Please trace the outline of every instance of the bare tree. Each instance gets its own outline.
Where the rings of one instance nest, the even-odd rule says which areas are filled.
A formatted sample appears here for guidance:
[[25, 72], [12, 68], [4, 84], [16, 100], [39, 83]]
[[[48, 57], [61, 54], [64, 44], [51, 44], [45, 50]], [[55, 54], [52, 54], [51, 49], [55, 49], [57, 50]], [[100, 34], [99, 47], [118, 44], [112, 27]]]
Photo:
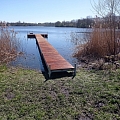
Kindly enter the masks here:
[[99, 16], [104, 17], [108, 15], [108, 14], [113, 15], [115, 15], [120, 14], [120, 0], [98, 0], [98, 2], [95, 2], [95, 0], [92, 0], [91, 3], [95, 12], [98, 14], [96, 15], [101, 15]]

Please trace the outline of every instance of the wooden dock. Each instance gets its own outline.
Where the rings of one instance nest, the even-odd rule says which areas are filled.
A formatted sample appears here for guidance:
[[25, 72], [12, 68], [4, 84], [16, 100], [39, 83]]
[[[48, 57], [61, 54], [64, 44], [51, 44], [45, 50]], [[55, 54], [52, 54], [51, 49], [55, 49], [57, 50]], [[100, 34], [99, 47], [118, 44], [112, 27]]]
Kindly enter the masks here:
[[[26, 35], [28, 36], [26, 37], [31, 38], [36, 38], [35, 35], [36, 34], [31, 33]], [[48, 38], [48, 34], [39, 34], [44, 38]]]
[[38, 47], [44, 60], [48, 70], [48, 74], [50, 78], [51, 74], [51, 73], [56, 72], [68, 71], [72, 71], [73, 72], [73, 76], [77, 75], [76, 74], [76, 64], [75, 66], [75, 67], [74, 67], [60, 55], [56, 49], [45, 39], [43, 35], [39, 34], [28, 34], [28, 38], [35, 38], [38, 45]]

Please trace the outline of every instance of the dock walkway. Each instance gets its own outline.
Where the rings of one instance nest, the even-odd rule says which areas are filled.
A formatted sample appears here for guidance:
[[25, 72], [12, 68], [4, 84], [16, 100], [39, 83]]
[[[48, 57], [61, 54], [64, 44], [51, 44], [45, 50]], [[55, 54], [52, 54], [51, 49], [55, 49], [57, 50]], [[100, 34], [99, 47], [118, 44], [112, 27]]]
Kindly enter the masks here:
[[50, 78], [52, 72], [56, 72], [67, 71], [71, 71], [73, 72], [73, 76], [77, 75], [76, 74], [76, 64], [75, 66], [75, 67], [74, 67], [60, 55], [56, 49], [45, 39], [43, 35], [39, 34], [30, 34], [29, 33], [28, 38], [32, 38], [31, 37], [36, 39], [39, 49], [44, 60], [48, 70], [48, 74]]

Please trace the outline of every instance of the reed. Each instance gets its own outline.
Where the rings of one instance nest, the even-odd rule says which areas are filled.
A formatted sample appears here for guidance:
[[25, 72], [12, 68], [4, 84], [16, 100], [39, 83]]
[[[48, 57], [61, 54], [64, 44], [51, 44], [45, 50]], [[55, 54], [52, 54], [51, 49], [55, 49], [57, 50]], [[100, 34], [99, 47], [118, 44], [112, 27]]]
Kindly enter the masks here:
[[95, 57], [99, 58], [112, 55], [118, 54], [120, 51], [120, 33], [117, 29], [116, 32], [114, 29], [102, 28], [95, 27], [93, 28], [91, 33], [85, 33], [84, 35], [84, 39], [85, 43], [84, 44], [80, 44], [77, 48], [77, 52], [75, 54], [76, 57], [85, 56]]
[[0, 27], [0, 64], [3, 63], [7, 63], [11, 61], [16, 58], [17, 55], [17, 51], [19, 46], [19, 42], [16, 36], [16, 32], [14, 30], [10, 30], [7, 26], [3, 25]]

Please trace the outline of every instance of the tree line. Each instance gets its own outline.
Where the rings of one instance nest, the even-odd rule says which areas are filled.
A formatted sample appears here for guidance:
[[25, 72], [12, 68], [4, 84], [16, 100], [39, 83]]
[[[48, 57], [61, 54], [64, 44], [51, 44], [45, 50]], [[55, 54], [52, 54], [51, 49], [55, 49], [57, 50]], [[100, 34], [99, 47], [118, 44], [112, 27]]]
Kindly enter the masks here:
[[82, 19], [67, 21], [61, 21], [63, 22], [59, 21], [53, 23], [53, 22], [38, 23], [28, 23], [19, 21], [17, 22], [0, 22], [0, 25], [4, 24], [3, 23], [7, 25], [8, 26], [43, 26], [58, 27], [71, 27], [84, 28], [88, 28], [92, 26], [90, 25], [94, 23], [94, 20], [91, 18], [85, 18], [87, 19]]
[[[3, 23], [7, 25], [5, 26], [40, 26], [55, 27], [69, 27], [84, 28], [91, 28], [95, 25], [96, 19], [99, 19], [99, 21], [103, 28], [104, 24], [103, 26], [104, 23], [102, 18], [85, 18], [83, 19], [74, 20], [68, 21], [61, 21], [63, 22], [59, 21], [53, 23], [53, 22], [38, 23], [33, 23], [19, 22], [21, 21], [15, 22], [0, 22], [0, 25], [4, 24]], [[116, 16], [116, 21], [115, 21], [117, 25], [117, 28], [120, 28], [120, 22], [118, 22], [118, 18], [120, 21], [119, 17], [120, 19], [120, 16]], [[107, 16], [106, 15], [105, 19], [109, 18]]]
[[94, 24], [94, 19], [90, 18], [85, 18], [87, 19], [81, 19], [69, 21], [62, 21], [64, 22], [57, 21], [55, 24], [56, 27], [71, 27], [84, 28], [88, 28], [93, 27], [90, 25]]

